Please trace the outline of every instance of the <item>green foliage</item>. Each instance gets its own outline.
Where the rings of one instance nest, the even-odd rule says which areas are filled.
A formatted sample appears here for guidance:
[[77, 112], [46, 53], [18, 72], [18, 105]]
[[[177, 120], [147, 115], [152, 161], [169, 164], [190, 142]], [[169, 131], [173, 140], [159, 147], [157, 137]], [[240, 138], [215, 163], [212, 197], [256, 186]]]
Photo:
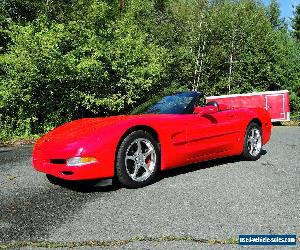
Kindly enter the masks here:
[[295, 7], [294, 18], [292, 20], [293, 33], [294, 37], [298, 40], [299, 43], [300, 41], [300, 4], [299, 4]]
[[[124, 9], [120, 10], [119, 1], [97, 0], [63, 0], [55, 1], [3, 0], [0, 4], [0, 139], [18, 136], [26, 136], [43, 133], [67, 121], [83, 117], [112, 115], [126, 113], [143, 102], [161, 95], [157, 93], [170, 93], [176, 90], [189, 89], [200, 90], [207, 95], [283, 89], [290, 89], [292, 109], [295, 113], [300, 107], [300, 53], [299, 44], [284, 26], [276, 1], [272, 1], [270, 6], [264, 7], [259, 1], [253, 0], [222, 1], [196, 0], [153, 1], [127, 0]], [[297, 32], [298, 5], [293, 23], [294, 30], [292, 34], [297, 38]]]
[[274, 29], [279, 29], [283, 27], [284, 26], [284, 22], [280, 17], [280, 9], [279, 5], [278, 0], [271, 0], [270, 5], [268, 7], [268, 14], [271, 24], [272, 25]]

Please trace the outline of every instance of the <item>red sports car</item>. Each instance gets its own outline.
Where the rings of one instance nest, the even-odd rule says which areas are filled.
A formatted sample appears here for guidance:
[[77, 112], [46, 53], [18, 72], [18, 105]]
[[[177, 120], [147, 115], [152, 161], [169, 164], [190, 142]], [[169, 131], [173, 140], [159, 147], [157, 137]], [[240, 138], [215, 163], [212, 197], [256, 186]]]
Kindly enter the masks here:
[[84, 118], [67, 123], [51, 131], [38, 140], [33, 150], [33, 165], [36, 170], [46, 173], [49, 179], [80, 180], [107, 179], [116, 178], [124, 187], [135, 188], [144, 186], [153, 181], [159, 171], [173, 168], [197, 162], [233, 155], [241, 155], [249, 160], [256, 160], [261, 156], [262, 146], [269, 141], [271, 132], [271, 122], [269, 113], [261, 108], [233, 108], [221, 105], [215, 102], [209, 103], [202, 107], [197, 105], [202, 94], [196, 92], [183, 92], [172, 95], [165, 96], [155, 103], [148, 103], [139, 108], [142, 114], [115, 116], [104, 118]]

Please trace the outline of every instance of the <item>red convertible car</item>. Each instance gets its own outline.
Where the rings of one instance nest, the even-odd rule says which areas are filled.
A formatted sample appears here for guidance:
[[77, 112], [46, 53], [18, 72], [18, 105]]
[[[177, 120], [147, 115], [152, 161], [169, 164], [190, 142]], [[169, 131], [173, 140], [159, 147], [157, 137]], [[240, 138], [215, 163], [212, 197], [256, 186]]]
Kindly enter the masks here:
[[202, 107], [198, 106], [201, 94], [197, 92], [182, 92], [172, 95], [165, 96], [155, 103], [149, 103], [140, 109], [141, 114], [117, 116], [102, 118], [84, 118], [67, 123], [51, 131], [38, 140], [33, 150], [33, 165], [36, 170], [46, 173], [49, 179], [80, 180], [110, 179], [115, 178], [125, 187], [134, 188], [142, 187], [152, 182], [160, 171], [194, 163], [227, 156], [241, 155], [248, 160], [257, 160], [261, 156], [262, 146], [269, 141], [271, 132], [271, 121], [269, 113], [261, 108], [241, 108], [235, 109], [213, 102], [209, 103]]

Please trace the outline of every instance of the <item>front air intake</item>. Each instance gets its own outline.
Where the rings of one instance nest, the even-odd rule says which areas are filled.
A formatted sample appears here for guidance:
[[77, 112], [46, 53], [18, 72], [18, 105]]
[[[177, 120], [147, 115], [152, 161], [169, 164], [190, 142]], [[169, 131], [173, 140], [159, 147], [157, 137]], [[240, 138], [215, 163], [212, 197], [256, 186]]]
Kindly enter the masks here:
[[61, 173], [65, 175], [73, 175], [74, 173], [70, 171], [62, 171]]
[[66, 164], [66, 159], [50, 159], [50, 163], [55, 164]]

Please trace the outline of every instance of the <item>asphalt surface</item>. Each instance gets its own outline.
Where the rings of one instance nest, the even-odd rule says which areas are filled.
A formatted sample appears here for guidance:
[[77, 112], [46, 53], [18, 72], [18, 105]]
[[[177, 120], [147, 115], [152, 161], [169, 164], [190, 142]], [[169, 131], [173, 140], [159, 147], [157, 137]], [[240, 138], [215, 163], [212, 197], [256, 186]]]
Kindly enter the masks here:
[[[53, 185], [49, 183], [44, 174], [35, 172], [31, 166], [31, 156], [32, 146], [25, 146], [14, 148], [0, 148], [0, 247], [16, 241], [44, 241], [69, 243], [76, 242], [105, 241], [108, 245], [104, 249], [229, 249], [233, 245], [213, 245], [211, 240], [225, 240], [237, 238], [239, 234], [300, 234], [300, 127], [274, 127], [271, 140], [264, 148], [264, 153], [259, 161], [248, 162], [236, 157], [197, 164], [163, 173], [156, 183], [140, 189], [127, 189], [114, 187], [96, 188]], [[86, 246], [82, 246], [77, 249], [91, 249]]]

